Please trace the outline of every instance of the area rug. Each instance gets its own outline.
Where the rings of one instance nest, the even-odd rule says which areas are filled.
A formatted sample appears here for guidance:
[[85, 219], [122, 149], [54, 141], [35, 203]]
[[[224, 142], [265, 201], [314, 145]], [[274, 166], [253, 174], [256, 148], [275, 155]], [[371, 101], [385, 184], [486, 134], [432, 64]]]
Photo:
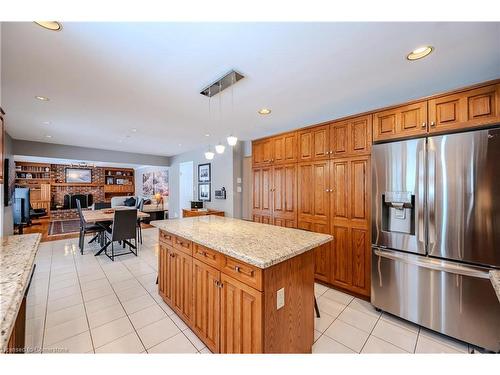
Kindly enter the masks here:
[[53, 235], [57, 235], [74, 233], [78, 233], [79, 231], [80, 225], [80, 221], [78, 220], [61, 220], [59, 221], [51, 221], [50, 224], [48, 234], [49, 236]]

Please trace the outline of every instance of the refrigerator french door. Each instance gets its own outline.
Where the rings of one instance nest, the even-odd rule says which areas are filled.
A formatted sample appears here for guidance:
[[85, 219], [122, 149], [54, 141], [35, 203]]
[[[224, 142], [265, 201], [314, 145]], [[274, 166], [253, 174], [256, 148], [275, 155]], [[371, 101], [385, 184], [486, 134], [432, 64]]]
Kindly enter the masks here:
[[373, 145], [372, 152], [372, 304], [381, 309], [431, 329], [493, 351], [500, 351], [500, 304], [489, 279], [489, 270], [500, 268], [500, 128]]

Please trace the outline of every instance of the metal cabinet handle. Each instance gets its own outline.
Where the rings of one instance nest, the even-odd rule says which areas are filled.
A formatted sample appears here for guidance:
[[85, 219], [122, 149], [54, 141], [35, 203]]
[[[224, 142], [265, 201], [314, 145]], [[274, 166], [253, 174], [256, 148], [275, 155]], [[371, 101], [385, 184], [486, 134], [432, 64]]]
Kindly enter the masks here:
[[426, 126], [426, 122], [423, 122], [422, 124], [422, 128], [425, 128]]
[[240, 270], [241, 270], [239, 266], [235, 266], [234, 268], [236, 272], [240, 272]]
[[430, 124], [432, 128], [433, 127], [435, 126], [435, 122], [433, 121], [432, 120]]

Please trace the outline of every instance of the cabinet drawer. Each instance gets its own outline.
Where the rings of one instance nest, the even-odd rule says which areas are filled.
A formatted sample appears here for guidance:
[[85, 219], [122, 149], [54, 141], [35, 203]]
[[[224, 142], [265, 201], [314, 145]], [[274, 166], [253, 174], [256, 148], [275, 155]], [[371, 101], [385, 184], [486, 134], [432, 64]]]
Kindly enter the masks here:
[[262, 270], [256, 267], [232, 258], [226, 256], [225, 259], [224, 265], [221, 271], [230, 276], [258, 290], [262, 290]]
[[177, 236], [173, 236], [173, 247], [187, 254], [192, 256], [192, 242], [181, 237]]
[[224, 261], [225, 256], [218, 252], [198, 244], [194, 243], [193, 246], [193, 257], [201, 261], [206, 264], [211, 266], [219, 270], [224, 266], [225, 260]]
[[160, 230], [159, 235], [159, 237], [160, 241], [170, 246], [173, 246], [173, 240], [174, 236], [171, 234], [167, 232]]

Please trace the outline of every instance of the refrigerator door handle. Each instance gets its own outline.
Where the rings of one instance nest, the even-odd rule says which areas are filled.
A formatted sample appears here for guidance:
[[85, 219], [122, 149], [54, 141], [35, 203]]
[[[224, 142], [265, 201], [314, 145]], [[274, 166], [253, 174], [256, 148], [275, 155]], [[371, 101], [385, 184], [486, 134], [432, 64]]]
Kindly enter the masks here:
[[436, 157], [435, 144], [433, 140], [429, 139], [428, 149], [427, 153], [428, 157], [428, 179], [427, 212], [428, 234], [428, 241], [429, 245], [427, 251], [428, 254], [431, 253], [436, 243], [436, 235], [435, 202], [436, 171]]
[[456, 274], [457, 275], [467, 276], [484, 279], [490, 279], [489, 270], [487, 269], [459, 264], [452, 262], [439, 260], [416, 255], [404, 254], [389, 250], [385, 250], [374, 248], [374, 254], [380, 257], [402, 262], [433, 270]]
[[417, 236], [419, 251], [420, 253], [424, 254], [426, 253], [425, 249], [426, 233], [424, 204], [425, 200], [425, 187], [426, 183], [425, 176], [425, 142], [423, 148], [418, 151], [418, 173], [417, 198], [418, 202], [417, 207]]

